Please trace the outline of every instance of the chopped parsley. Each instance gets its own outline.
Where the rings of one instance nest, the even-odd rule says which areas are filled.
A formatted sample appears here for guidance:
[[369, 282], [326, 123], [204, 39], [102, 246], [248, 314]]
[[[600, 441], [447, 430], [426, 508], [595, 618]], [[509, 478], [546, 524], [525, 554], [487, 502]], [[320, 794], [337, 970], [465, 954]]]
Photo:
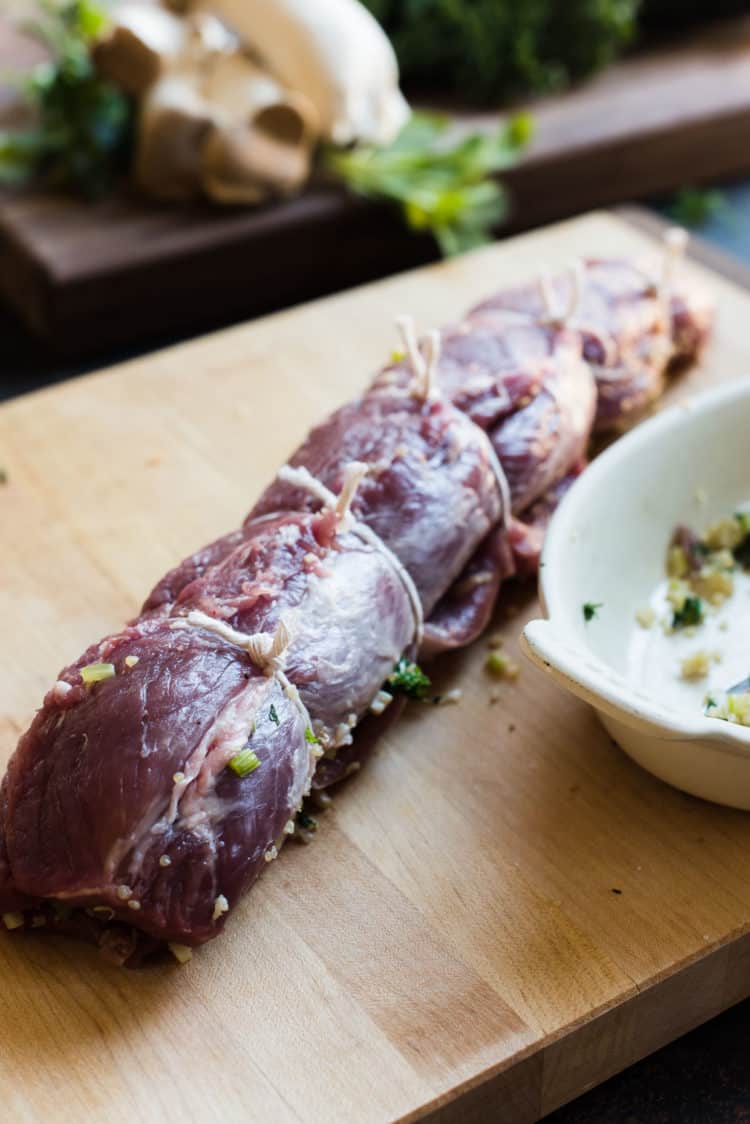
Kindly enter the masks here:
[[260, 761], [254, 751], [246, 747], [233, 757], [231, 759], [228, 764], [238, 777], [243, 778], [256, 770], [260, 765]]
[[397, 662], [392, 673], [386, 678], [385, 688], [391, 693], [399, 693], [413, 699], [424, 699], [431, 684], [431, 680], [415, 662], [409, 660], [405, 657], [401, 657]]
[[685, 600], [681, 608], [674, 610], [672, 624], [674, 629], [699, 625], [703, 620], [703, 605], [702, 601], [699, 597], [689, 596]]
[[707, 711], [717, 707], [717, 703], [715, 699], [711, 696], [707, 696], [705, 700], [705, 710]]
[[320, 740], [314, 733], [311, 727], [307, 726], [305, 730], [305, 738], [308, 743], [313, 744], [320, 744]]
[[598, 610], [603, 607], [603, 603], [597, 603], [585, 602], [582, 607], [582, 611], [585, 622], [589, 622], [598, 616]]
[[269, 711], [269, 720], [277, 726], [281, 725], [280, 724], [280, 720], [277, 713], [275, 706], [272, 704]]
[[745, 569], [750, 569], [750, 514], [745, 512], [737, 513], [735, 517], [739, 523], [744, 533], [744, 537], [735, 547], [732, 553], [736, 561]]

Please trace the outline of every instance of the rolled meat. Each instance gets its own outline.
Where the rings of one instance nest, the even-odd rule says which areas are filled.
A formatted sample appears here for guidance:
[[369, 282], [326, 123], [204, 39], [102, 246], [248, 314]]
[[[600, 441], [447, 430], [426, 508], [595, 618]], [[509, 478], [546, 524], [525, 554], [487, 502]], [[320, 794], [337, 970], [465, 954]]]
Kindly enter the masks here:
[[[546, 523], [581, 467], [595, 412], [608, 416], [611, 404], [597, 366], [587, 361], [587, 341], [611, 332], [631, 384], [637, 381], [644, 350], [627, 342], [642, 338], [626, 317], [612, 314], [614, 280], [635, 267], [607, 265], [607, 300], [599, 295], [600, 266], [593, 267], [585, 331], [575, 326], [580, 309], [555, 317], [514, 293], [499, 295], [468, 314], [459, 325], [418, 342], [410, 320], [401, 321], [405, 352], [376, 376], [368, 392], [318, 425], [265, 491], [242, 526], [185, 560], [155, 586], [137, 619], [62, 671], [11, 760], [0, 793], [0, 910], [7, 928], [72, 933], [94, 943], [110, 959], [133, 966], [168, 944], [179, 959], [220, 932], [231, 911], [293, 832], [305, 795], [356, 770], [400, 705], [392, 684], [393, 667], [421, 650], [424, 658], [468, 643], [486, 626], [505, 578], [535, 571]], [[704, 307], [683, 291], [672, 324], [681, 341], [661, 348], [660, 380], [673, 354], [706, 339]]]

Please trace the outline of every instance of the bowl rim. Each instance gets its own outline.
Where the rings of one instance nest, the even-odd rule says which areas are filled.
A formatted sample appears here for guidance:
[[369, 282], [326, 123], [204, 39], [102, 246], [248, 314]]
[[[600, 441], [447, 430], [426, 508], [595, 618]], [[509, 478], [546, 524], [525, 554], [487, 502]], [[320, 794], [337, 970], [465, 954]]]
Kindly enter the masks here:
[[[553, 625], [563, 611], [563, 596], [557, 583], [557, 575], [565, 561], [565, 551], [570, 539], [570, 524], [575, 514], [598, 487], [603, 476], [621, 463], [630, 460], [640, 448], [659, 439], [667, 432], [684, 423], [686, 415], [695, 418], [706, 415], [738, 400], [750, 399], [750, 375], [690, 396], [656, 413], [616, 440], [594, 459], [564, 496], [548, 528], [541, 553], [538, 584], [544, 616]], [[638, 708], [646, 722], [652, 721], [671, 728], [674, 736], [700, 740], [742, 756], [750, 756], [750, 728], [700, 715], [675, 717], [674, 723], [665, 722], [663, 711], [651, 710], [641, 698]], [[608, 666], [597, 653], [590, 653], [604, 667]], [[628, 474], [622, 474], [621, 480], [628, 481]]]

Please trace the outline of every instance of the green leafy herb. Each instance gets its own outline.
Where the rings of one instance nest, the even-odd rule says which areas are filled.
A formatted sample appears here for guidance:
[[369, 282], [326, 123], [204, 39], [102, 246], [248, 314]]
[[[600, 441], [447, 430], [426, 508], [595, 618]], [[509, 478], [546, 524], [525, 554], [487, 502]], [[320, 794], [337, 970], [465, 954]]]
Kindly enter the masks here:
[[687, 596], [680, 610], [675, 609], [673, 613], [672, 627], [676, 629], [698, 625], [703, 621], [703, 603], [699, 597], [691, 596]]
[[705, 710], [707, 711], [718, 706], [716, 700], [709, 696], [705, 700]]
[[311, 727], [307, 726], [305, 730], [305, 738], [308, 743], [313, 744], [320, 744], [320, 740], [314, 733]]
[[386, 681], [385, 686], [388, 691], [394, 694], [399, 693], [414, 699], [422, 699], [426, 697], [431, 682], [429, 678], [415, 662], [409, 660], [405, 657], [401, 657], [396, 664], [393, 671]]
[[51, 59], [36, 66], [22, 87], [35, 120], [33, 127], [22, 131], [0, 132], [0, 183], [17, 184], [33, 179], [40, 179], [55, 187], [76, 189], [88, 196], [97, 196], [108, 190], [119, 173], [125, 170], [131, 147], [132, 105], [123, 93], [97, 74], [91, 55], [91, 43], [106, 25], [106, 10], [92, 0], [40, 0], [40, 20], [29, 26], [29, 30], [49, 48]]
[[669, 209], [670, 216], [680, 225], [691, 228], [700, 228], [713, 219], [721, 216], [728, 211], [728, 205], [726, 197], [720, 190], [705, 188], [685, 187], [679, 191], [672, 205]]
[[533, 129], [531, 117], [520, 113], [495, 134], [473, 134], [450, 143], [447, 118], [425, 114], [414, 114], [394, 142], [386, 147], [359, 146], [345, 152], [327, 148], [323, 156], [324, 165], [354, 192], [372, 198], [386, 199], [398, 205], [408, 225], [415, 231], [432, 233], [446, 256], [481, 245], [490, 239], [492, 230], [507, 215], [506, 189], [490, 177], [514, 164], [519, 152], [530, 139]]
[[269, 718], [276, 726], [280, 726], [280, 721], [276, 710], [275, 705], [272, 704], [269, 711]]
[[313, 832], [317, 830], [318, 824], [318, 820], [303, 811], [302, 811], [297, 814], [296, 819], [297, 823], [305, 830]]
[[744, 538], [740, 542], [733, 550], [733, 555], [736, 561], [745, 569], [750, 569], [750, 512], [737, 512], [734, 517], [739, 523], [744, 534]]
[[603, 607], [603, 603], [597, 603], [585, 602], [582, 607], [583, 616], [585, 621], [589, 622], [598, 616], [598, 610]]
[[434, 90], [438, 75], [441, 91], [454, 91], [464, 100], [485, 101], [495, 105], [501, 97], [529, 89], [547, 91], [560, 88], [573, 79], [607, 64], [633, 39], [640, 0], [457, 0], [364, 0], [392, 38], [405, 82]]
[[736, 561], [745, 569], [750, 569], [750, 533], [733, 549], [733, 555]]
[[256, 770], [260, 765], [260, 761], [255, 752], [247, 747], [231, 758], [228, 764], [238, 777], [243, 778]]

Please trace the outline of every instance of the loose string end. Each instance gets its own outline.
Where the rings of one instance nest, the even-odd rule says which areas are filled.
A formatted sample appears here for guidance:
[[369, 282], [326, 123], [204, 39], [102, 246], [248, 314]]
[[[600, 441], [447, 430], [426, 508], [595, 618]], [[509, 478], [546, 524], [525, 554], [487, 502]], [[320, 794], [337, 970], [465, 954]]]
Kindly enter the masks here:
[[571, 286], [568, 303], [563, 318], [564, 323], [568, 323], [575, 317], [581, 306], [583, 299], [585, 280], [585, 268], [582, 260], [578, 257], [570, 264], [569, 273]]
[[404, 314], [397, 317], [395, 322], [401, 341], [414, 373], [418, 378], [423, 376], [425, 364], [419, 348], [414, 317], [408, 314]]
[[540, 269], [538, 276], [537, 281], [544, 309], [545, 319], [551, 322], [556, 322], [559, 318], [559, 311], [557, 307], [549, 269], [546, 265]]
[[350, 463], [345, 470], [343, 484], [335, 503], [334, 509], [337, 519], [340, 523], [346, 520], [350, 513], [350, 508], [360, 483], [369, 470], [367, 463], [354, 461]]
[[661, 275], [658, 287], [658, 297], [663, 307], [666, 321], [669, 322], [669, 304], [676, 271], [679, 264], [685, 256], [690, 236], [685, 229], [678, 227], [672, 227], [665, 232], [663, 242], [663, 251]]
[[438, 330], [430, 330], [422, 342], [422, 347], [424, 355], [424, 373], [421, 379], [417, 379], [413, 393], [415, 397], [423, 401], [427, 401], [438, 394], [437, 377], [437, 371], [441, 353], [441, 337]]

